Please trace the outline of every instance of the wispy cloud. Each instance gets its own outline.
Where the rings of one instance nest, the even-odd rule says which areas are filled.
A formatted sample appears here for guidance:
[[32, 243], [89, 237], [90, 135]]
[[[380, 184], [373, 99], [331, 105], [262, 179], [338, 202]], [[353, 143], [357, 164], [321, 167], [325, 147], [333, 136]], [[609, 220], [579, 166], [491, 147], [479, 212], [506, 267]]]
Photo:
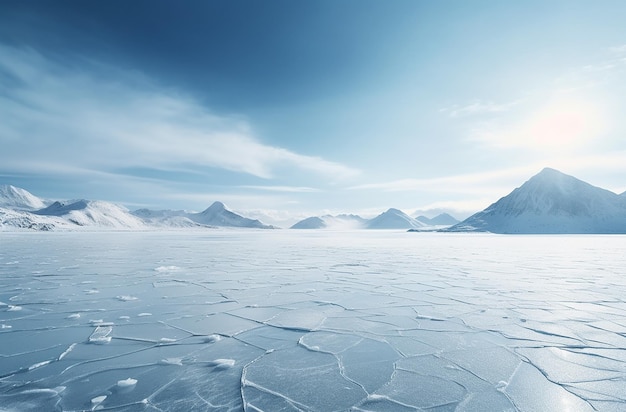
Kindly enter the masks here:
[[364, 184], [350, 187], [351, 190], [373, 190], [391, 192], [400, 192], [423, 191], [446, 193], [469, 193], [474, 195], [481, 194], [491, 194], [498, 190], [502, 191], [512, 187], [516, 184], [522, 182], [532, 174], [537, 172], [541, 169], [535, 165], [532, 166], [495, 170], [478, 173], [465, 174], [422, 179], [409, 178], [385, 182]]
[[58, 63], [31, 49], [21, 49], [0, 45], [0, 110], [4, 114], [0, 127], [0, 165], [6, 170], [60, 173], [82, 169], [108, 171], [121, 168], [184, 169], [192, 170], [218, 168], [269, 179], [276, 175], [276, 170], [294, 169], [339, 179], [355, 176], [360, 172], [347, 166], [318, 157], [296, 153], [285, 148], [268, 145], [259, 140], [246, 120], [238, 116], [215, 114], [191, 97], [172, 90], [163, 90], [142, 74], [126, 72], [97, 63], [84, 61], [80, 63], [81, 70]]
[[475, 100], [465, 105], [460, 105], [456, 104], [445, 108], [440, 109], [440, 112], [447, 114], [452, 118], [458, 117], [492, 113], [499, 113], [508, 111], [513, 107], [521, 102], [521, 100], [516, 100], [511, 102], [503, 103], [486, 102], [479, 100]]
[[312, 193], [319, 192], [322, 190], [315, 188], [308, 187], [282, 186], [269, 186], [247, 185], [237, 186], [244, 189], [249, 189], [263, 191], [277, 192], [296, 193]]

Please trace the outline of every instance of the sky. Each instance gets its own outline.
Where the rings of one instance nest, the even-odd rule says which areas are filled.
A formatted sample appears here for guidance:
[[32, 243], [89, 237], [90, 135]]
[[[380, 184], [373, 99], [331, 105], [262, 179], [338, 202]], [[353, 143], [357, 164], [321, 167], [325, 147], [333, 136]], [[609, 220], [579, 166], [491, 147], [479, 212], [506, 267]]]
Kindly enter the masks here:
[[247, 216], [283, 226], [313, 215], [355, 213], [369, 218], [393, 206], [411, 214], [435, 215], [445, 211], [461, 219], [485, 208], [548, 166], [619, 194], [626, 191], [626, 37], [626, 1], [530, 0], [526, 1], [312, 0], [188, 0], [184, 2], [149, 0], [93, 2], [89, 1], [0, 1], [0, 184], [13, 184], [45, 199], [96, 199], [114, 202], [131, 208], [203, 210], [216, 200]]

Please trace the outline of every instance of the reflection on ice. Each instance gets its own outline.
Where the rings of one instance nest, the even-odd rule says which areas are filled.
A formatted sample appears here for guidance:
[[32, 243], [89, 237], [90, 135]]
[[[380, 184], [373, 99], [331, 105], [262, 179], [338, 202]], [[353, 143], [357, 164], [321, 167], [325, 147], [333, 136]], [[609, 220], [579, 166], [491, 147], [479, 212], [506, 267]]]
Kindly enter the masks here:
[[0, 253], [0, 410], [230, 411], [487, 411], [616, 411], [626, 409], [626, 283], [623, 277], [625, 237], [568, 236], [568, 249], [562, 249], [562, 237], [420, 234], [390, 232], [300, 233], [214, 230], [206, 232], [134, 233], [2, 233]]

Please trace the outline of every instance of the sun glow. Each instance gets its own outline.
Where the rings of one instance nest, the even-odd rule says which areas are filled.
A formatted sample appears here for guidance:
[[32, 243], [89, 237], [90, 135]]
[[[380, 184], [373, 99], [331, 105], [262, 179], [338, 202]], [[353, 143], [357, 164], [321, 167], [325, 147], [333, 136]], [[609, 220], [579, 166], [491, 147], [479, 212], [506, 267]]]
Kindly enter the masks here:
[[576, 149], [591, 143], [601, 137], [605, 125], [598, 105], [590, 101], [579, 99], [558, 99], [550, 102], [531, 116], [521, 129], [518, 138], [523, 146], [539, 150], [557, 150]]
[[558, 96], [548, 100], [532, 109], [522, 112], [511, 118], [505, 123], [495, 123], [475, 132], [473, 138], [495, 147], [513, 149], [523, 149], [551, 155], [573, 154], [576, 152], [592, 150], [606, 135], [608, 128], [608, 120], [607, 111], [603, 104], [601, 99], [566, 96]]

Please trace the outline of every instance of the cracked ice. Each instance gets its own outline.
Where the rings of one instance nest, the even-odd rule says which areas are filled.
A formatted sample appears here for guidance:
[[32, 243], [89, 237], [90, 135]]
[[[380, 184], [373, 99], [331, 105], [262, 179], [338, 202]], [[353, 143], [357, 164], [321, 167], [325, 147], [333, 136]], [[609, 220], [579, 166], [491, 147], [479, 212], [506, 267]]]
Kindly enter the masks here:
[[626, 281], [624, 277], [626, 236], [507, 236], [433, 233], [216, 230], [126, 233], [2, 233], [0, 243], [0, 409], [26, 411], [112, 410], [117, 411], [486, 411], [617, 411], [626, 409]]

